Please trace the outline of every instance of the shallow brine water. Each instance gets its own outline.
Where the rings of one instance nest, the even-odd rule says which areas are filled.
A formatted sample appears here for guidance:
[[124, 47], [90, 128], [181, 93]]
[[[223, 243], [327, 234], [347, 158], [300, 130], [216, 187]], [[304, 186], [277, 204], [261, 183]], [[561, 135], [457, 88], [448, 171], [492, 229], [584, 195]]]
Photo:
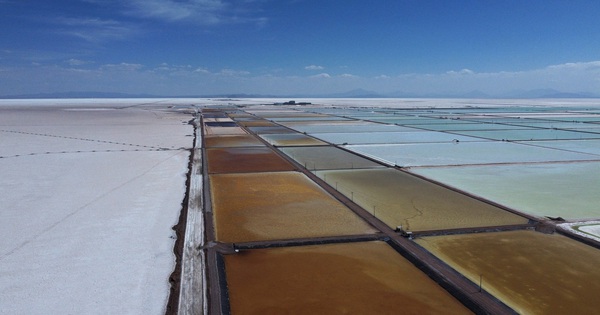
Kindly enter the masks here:
[[274, 123], [266, 120], [260, 120], [242, 121], [236, 120], [237, 123], [242, 126], [247, 127], [275, 127], [278, 125]]
[[391, 165], [396, 165], [404, 167], [421, 166], [430, 166], [482, 164], [537, 162], [570, 161], [597, 159], [597, 156], [563, 150], [534, 146], [511, 142], [496, 142], [487, 141], [483, 142], [434, 143], [399, 144], [383, 145], [351, 145], [345, 147], [350, 150], [385, 161]]
[[289, 134], [264, 134], [259, 137], [264, 139], [271, 144], [275, 146], [299, 146], [322, 145], [327, 145], [327, 143], [306, 135], [300, 134], [291, 133]]
[[287, 128], [278, 126], [273, 126], [275, 127], [248, 127], [249, 130], [257, 134], [277, 134], [294, 133], [294, 131]]
[[207, 135], [240, 135], [247, 134], [247, 132], [242, 129], [243, 128], [237, 127], [228, 127], [210, 126], [205, 124], [204, 127], [204, 134]]
[[353, 133], [376, 132], [402, 132], [419, 131], [418, 129], [387, 124], [382, 124], [363, 122], [353, 122], [343, 124], [333, 123], [313, 124], [315, 123], [305, 124], [300, 124], [282, 123], [282, 124], [300, 132], [313, 133]]
[[362, 170], [340, 170], [316, 171], [316, 174], [330, 185], [393, 228], [400, 226], [406, 231], [419, 231], [520, 224], [528, 223], [526, 219], [486, 203], [416, 177], [394, 169], [364, 169]]
[[382, 165], [341, 149], [331, 146], [320, 146], [316, 147], [286, 148], [279, 149], [309, 170], [342, 169], [349, 169], [370, 168], [383, 167]]
[[600, 308], [600, 300], [597, 295], [600, 290], [600, 251], [594, 248], [556, 234], [551, 235], [530, 231], [507, 232], [418, 238], [418, 243], [449, 264], [475, 283], [479, 283], [482, 275], [482, 287], [519, 312], [525, 314], [596, 314]]
[[239, 242], [344, 235], [356, 235], [373, 233], [377, 231], [361, 219], [353, 212], [334, 198], [303, 174], [295, 172], [281, 172], [275, 173], [226, 174], [210, 176], [212, 199], [217, 241], [226, 242]]
[[228, 173], [251, 172], [286, 171], [292, 170], [295, 168], [288, 162], [269, 148], [265, 147], [236, 147], [234, 148], [214, 148], [206, 150], [207, 156], [209, 173]]
[[381, 242], [339, 244], [251, 250], [225, 256], [225, 262], [231, 310], [233, 314], [471, 314], [471, 312], [424, 274], [385, 243]]
[[207, 148], [226, 147], [236, 147], [259, 146], [264, 146], [266, 145], [259, 140], [254, 136], [246, 134], [247, 135], [232, 135], [212, 136], [208, 136], [204, 137], [204, 143]]
[[583, 219], [600, 218], [600, 206], [597, 201], [599, 190], [597, 185], [600, 181], [600, 162], [581, 162], [577, 163], [550, 163], [531, 165], [516, 164], [512, 165], [469, 166], [461, 167], [411, 169], [411, 171], [433, 179], [523, 212], [540, 217], [561, 217], [567, 219]]

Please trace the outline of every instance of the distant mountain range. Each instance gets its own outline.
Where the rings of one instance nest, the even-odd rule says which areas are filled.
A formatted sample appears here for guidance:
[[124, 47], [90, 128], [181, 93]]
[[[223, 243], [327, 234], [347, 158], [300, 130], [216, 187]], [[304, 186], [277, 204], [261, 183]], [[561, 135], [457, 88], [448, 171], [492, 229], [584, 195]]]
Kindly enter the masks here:
[[346, 92], [338, 93], [306, 95], [294, 94], [282, 95], [248, 94], [241, 93], [229, 94], [199, 95], [167, 95], [137, 94], [102, 92], [72, 92], [44, 93], [0, 96], [0, 99], [33, 99], [86, 98], [218, 98], [295, 98], [299, 97], [308, 98], [405, 98], [492, 98], [600, 98], [600, 94], [585, 92], [574, 93], [568, 92], [563, 92], [552, 89], [543, 89], [516, 91], [500, 94], [488, 94], [478, 91], [473, 91], [465, 93], [412, 93], [399, 91], [390, 93], [382, 93], [361, 89], [356, 89]]

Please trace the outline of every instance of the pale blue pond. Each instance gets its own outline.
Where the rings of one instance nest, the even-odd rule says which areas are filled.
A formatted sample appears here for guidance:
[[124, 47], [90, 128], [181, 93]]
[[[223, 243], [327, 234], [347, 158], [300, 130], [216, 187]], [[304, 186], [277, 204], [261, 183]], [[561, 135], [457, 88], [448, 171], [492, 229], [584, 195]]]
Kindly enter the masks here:
[[396, 165], [404, 167], [419, 166], [433, 166], [479, 164], [508, 163], [537, 162], [576, 161], [589, 160], [597, 160], [599, 156], [590, 154], [580, 153], [508, 142], [460, 142], [458, 143], [401, 144], [389, 145], [347, 145], [347, 149], [384, 162], [391, 165]]
[[477, 141], [486, 141], [480, 139], [440, 132], [430, 131], [419, 131], [415, 132], [365, 132], [361, 133], [357, 132], [349, 133], [315, 133], [310, 135], [328, 142], [336, 144], [386, 144], [409, 143], [445, 142], [450, 143], [458, 141], [460, 142]]
[[600, 179], [600, 162], [583, 162], [577, 163], [521, 165], [504, 165], [459, 167], [419, 168], [411, 169], [412, 172], [457, 188], [503, 205], [539, 217], [561, 217], [568, 220], [595, 219], [600, 218], [600, 192], [598, 186]]
[[548, 129], [531, 129], [529, 130], [506, 130], [484, 131], [452, 131], [452, 133], [466, 136], [479, 137], [486, 139], [514, 141], [541, 140], [567, 140], [590, 139], [600, 139], [600, 133], [592, 133], [572, 131]]

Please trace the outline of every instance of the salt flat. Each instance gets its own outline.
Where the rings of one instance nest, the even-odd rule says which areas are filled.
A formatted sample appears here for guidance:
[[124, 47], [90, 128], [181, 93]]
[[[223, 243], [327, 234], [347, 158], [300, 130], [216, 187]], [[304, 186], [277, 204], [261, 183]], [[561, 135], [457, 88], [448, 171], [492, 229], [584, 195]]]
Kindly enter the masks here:
[[[334, 120], [325, 122], [327, 127], [313, 125], [305, 117], [319, 113], [355, 118], [360, 117], [393, 115], [398, 108], [404, 116], [451, 117], [461, 117], [475, 121], [490, 114], [513, 120], [526, 120], [512, 117], [539, 110], [543, 112], [527, 118], [557, 119], [561, 124], [572, 124], [575, 117], [587, 121], [599, 115], [591, 109], [598, 106], [598, 100], [327, 99], [302, 99], [315, 104], [301, 107], [265, 105], [283, 101], [279, 99], [226, 99], [37, 100], [0, 100], [0, 314], [103, 314], [124, 313], [163, 314], [166, 309], [170, 286], [168, 279], [175, 266], [173, 225], [177, 224], [186, 190], [185, 183], [190, 151], [194, 141], [194, 129], [189, 123], [198, 108], [224, 105], [233, 108], [240, 106], [250, 113], [274, 117], [273, 121], [317, 134], [322, 138], [366, 130], [353, 130]], [[596, 184], [598, 177], [598, 140], [497, 141], [493, 138], [468, 142], [469, 137], [454, 134], [449, 124], [436, 125], [435, 132], [421, 129], [417, 132], [406, 126], [352, 120], [352, 125], [374, 127], [366, 137], [394, 136], [393, 141], [383, 140], [384, 145], [350, 145], [345, 153], [357, 152], [377, 160], [408, 167], [408, 171], [539, 217], [560, 215], [568, 219], [598, 219]], [[224, 133], [224, 127], [209, 127], [205, 131], [215, 134]], [[590, 226], [585, 232], [597, 234], [597, 229]], [[544, 208], [540, 211], [528, 208], [531, 204]], [[262, 134], [267, 130], [248, 127]], [[426, 141], [435, 135], [436, 144]], [[446, 143], [438, 143], [440, 134]], [[351, 192], [350, 197], [361, 197]]]
[[188, 149], [193, 145], [193, 129], [187, 122], [192, 115], [167, 110], [167, 106], [148, 107], [139, 101], [126, 104], [104, 101], [4, 101], [0, 102], [0, 252], [0, 314], [109, 314], [126, 313], [161, 314], [165, 312], [170, 287], [168, 278], [175, 265], [173, 225], [177, 224], [184, 195], [189, 153]]

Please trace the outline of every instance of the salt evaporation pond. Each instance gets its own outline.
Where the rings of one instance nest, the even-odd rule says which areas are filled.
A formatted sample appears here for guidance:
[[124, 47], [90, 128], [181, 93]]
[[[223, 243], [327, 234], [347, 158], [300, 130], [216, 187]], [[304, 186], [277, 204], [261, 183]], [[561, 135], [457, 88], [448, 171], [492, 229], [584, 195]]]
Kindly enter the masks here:
[[595, 132], [599, 132], [600, 126], [599, 124], [578, 122], [570, 122], [556, 121], [552, 122], [546, 121], [535, 121], [531, 122], [527, 120], [522, 122], [514, 123], [513, 125], [532, 127], [538, 128], [557, 129], [563, 129], [580, 131]]
[[361, 133], [357, 132], [339, 133], [320, 133], [310, 134], [312, 136], [334, 144], [392, 144], [407, 143], [448, 142], [450, 143], [458, 141], [462, 142], [475, 141], [486, 141], [481, 139], [450, 134], [441, 132], [425, 131], [420, 131], [408, 132], [365, 132]]
[[330, 185], [393, 228], [400, 226], [406, 231], [419, 231], [506, 225], [527, 223], [527, 219], [486, 203], [397, 170], [387, 169], [340, 170], [316, 171], [316, 174]]
[[472, 314], [469, 310], [384, 242], [367, 242], [365, 243], [335, 244], [264, 249], [243, 251], [238, 254], [224, 256], [231, 314], [396, 314]]
[[482, 164], [538, 162], [583, 161], [597, 159], [597, 156], [588, 154], [554, 149], [509, 142], [454, 142], [452, 143], [427, 143], [405, 144], [375, 145], [349, 145], [345, 147], [352, 151], [383, 161], [391, 165], [396, 165], [404, 167]]
[[532, 145], [569, 151], [599, 155], [600, 155], [600, 140], [558, 140], [554, 141], [530, 141], [526, 144]]
[[432, 168], [415, 168], [410, 171], [493, 201], [511, 208], [539, 217], [561, 217], [568, 220], [595, 218], [600, 218], [600, 205], [593, 201], [598, 199], [598, 184], [600, 180], [600, 162], [581, 162], [577, 163], [556, 163], [525, 165], [521, 164]]
[[484, 130], [533, 130], [534, 128], [523, 126], [518, 126], [502, 124], [485, 123], [477, 124], [479, 123], [465, 124], [446, 123], [444, 124], [440, 123], [441, 124], [413, 125], [412, 127], [429, 130], [436, 131], [461, 131]]
[[383, 167], [382, 165], [336, 147], [330, 146], [317, 146], [315, 147], [296, 147], [280, 148], [280, 150], [292, 158], [301, 165], [310, 170], [341, 169], [350, 169]]
[[266, 120], [255, 120], [241, 121], [237, 119], [236, 118], [236, 122], [240, 125], [246, 127], [275, 127], [278, 125], [274, 123]]
[[294, 170], [294, 167], [271, 149], [266, 147], [233, 147], [231, 148], [218, 148], [206, 149], [209, 173], [227, 173], [250, 172], [287, 171]]
[[415, 241], [477, 284], [482, 276], [482, 287], [521, 314], [596, 314], [600, 308], [600, 300], [597, 295], [600, 290], [600, 251], [594, 248], [557, 234], [544, 234], [532, 231], [503, 232], [429, 237], [421, 238]]
[[308, 116], [306, 117], [280, 117], [268, 118], [276, 122], [282, 122], [303, 121], [322, 121], [326, 122], [331, 121], [344, 121], [351, 120], [348, 118], [334, 116], [330, 116], [312, 117]]
[[215, 126], [211, 126], [207, 124], [204, 124], [204, 134], [207, 135], [243, 135], [248, 133], [242, 129], [243, 128], [237, 127], [229, 127]]
[[373, 233], [377, 231], [369, 225], [348, 208], [334, 198], [303, 174], [296, 172], [279, 172], [277, 173], [256, 173], [211, 175], [210, 180], [216, 235], [217, 240], [223, 242], [241, 242], [346, 235], [357, 235]]
[[487, 131], [483, 130], [479, 131], [453, 131], [453, 133], [465, 136], [479, 137], [484, 139], [513, 141], [544, 140], [567, 140], [590, 139], [600, 139], [600, 133], [594, 133], [570, 131], [565, 130], [547, 129], [534, 129], [530, 130], [501, 130]]
[[245, 135], [238, 135], [216, 136], [205, 136], [204, 141], [205, 147], [209, 148], [228, 147], [238, 147], [261, 146], [265, 146], [265, 144], [252, 135], [247, 134]]
[[328, 145], [324, 142], [303, 134], [295, 134], [264, 134], [260, 136], [270, 144], [276, 146], [299, 146], [322, 145]]
[[353, 121], [352, 123], [338, 124], [332, 124], [328, 123], [320, 124], [316, 124], [312, 123], [308, 124], [301, 124], [281, 123], [284, 125], [300, 132], [310, 133], [355, 133], [378, 132], [394, 132], [419, 131], [418, 129], [393, 125], [362, 122], [357, 122]]
[[287, 128], [278, 126], [274, 126], [276, 127], [248, 127], [249, 130], [257, 134], [278, 134], [293, 133], [295, 132]]

